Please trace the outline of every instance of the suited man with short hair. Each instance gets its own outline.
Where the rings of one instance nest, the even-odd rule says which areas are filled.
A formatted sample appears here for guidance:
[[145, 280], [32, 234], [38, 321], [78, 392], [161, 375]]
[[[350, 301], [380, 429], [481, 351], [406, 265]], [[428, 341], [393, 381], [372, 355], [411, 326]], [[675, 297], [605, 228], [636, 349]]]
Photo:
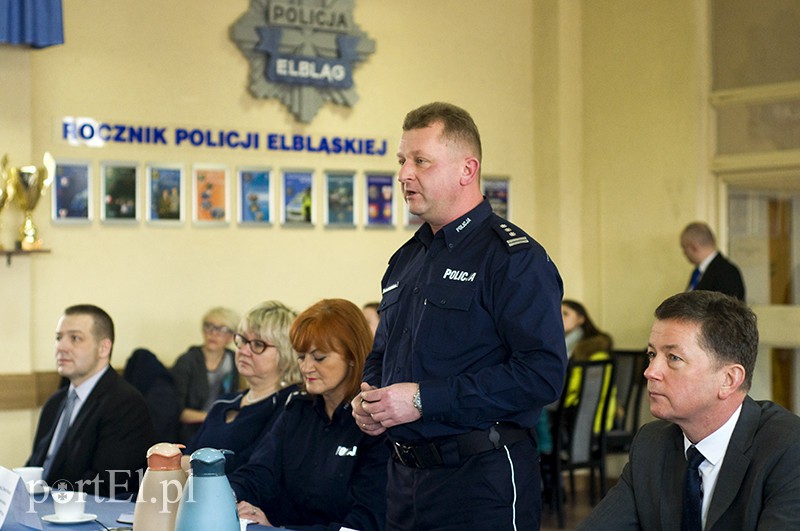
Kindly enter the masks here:
[[800, 528], [800, 417], [769, 401], [755, 401], [748, 396], [758, 348], [758, 333], [755, 314], [741, 302], [731, 297], [708, 291], [692, 291], [671, 296], [657, 308], [647, 350], [650, 365], [645, 369], [651, 413], [659, 419], [643, 426], [637, 434], [619, 481], [578, 529], [595, 531], [644, 530], [682, 530], [683, 511], [692, 496], [683, 496], [684, 482], [690, 477], [686, 458], [696, 449], [700, 454], [699, 468], [694, 471], [696, 482], [698, 473], [702, 484], [695, 529], [710, 531], [783, 530]]
[[702, 222], [692, 222], [681, 232], [680, 243], [685, 256], [696, 267], [691, 276], [686, 290], [704, 290], [720, 292], [737, 298], [741, 300], [745, 300], [745, 287], [741, 273], [737, 266], [730, 261], [718, 250], [715, 237], [709, 226]]
[[155, 441], [152, 421], [143, 396], [109, 366], [114, 340], [114, 325], [107, 313], [95, 305], [76, 305], [66, 309], [57, 326], [55, 352], [58, 373], [69, 380], [69, 386], [62, 388], [49, 398], [42, 410], [28, 466], [44, 466], [43, 480], [55, 488], [73, 489], [104, 496], [117, 496], [137, 490], [140, 470], [146, 467], [146, 452]]

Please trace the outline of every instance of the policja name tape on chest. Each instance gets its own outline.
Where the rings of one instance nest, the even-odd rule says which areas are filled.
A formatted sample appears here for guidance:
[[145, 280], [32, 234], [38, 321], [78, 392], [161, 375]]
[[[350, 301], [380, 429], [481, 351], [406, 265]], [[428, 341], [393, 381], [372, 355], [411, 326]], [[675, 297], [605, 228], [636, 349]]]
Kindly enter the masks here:
[[442, 278], [445, 279], [466, 282], [473, 282], [475, 278], [477, 273], [473, 272], [471, 273], [466, 271], [454, 270], [446, 268]]

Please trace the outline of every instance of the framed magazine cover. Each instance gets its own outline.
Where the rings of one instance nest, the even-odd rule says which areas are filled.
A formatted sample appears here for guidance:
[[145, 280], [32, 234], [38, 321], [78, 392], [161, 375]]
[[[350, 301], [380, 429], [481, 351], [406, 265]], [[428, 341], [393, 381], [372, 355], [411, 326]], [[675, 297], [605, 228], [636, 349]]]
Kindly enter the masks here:
[[79, 160], [62, 160], [56, 159], [55, 166], [54, 189], [52, 195], [52, 218], [55, 223], [90, 223], [93, 213], [92, 208], [93, 203], [91, 167], [89, 161]]
[[482, 179], [482, 187], [483, 193], [489, 201], [495, 213], [504, 218], [510, 220], [509, 201], [509, 177], [486, 177]]
[[184, 170], [181, 164], [158, 163], [147, 165], [146, 205], [147, 221], [160, 224], [175, 225], [183, 223], [185, 218], [184, 195]]
[[325, 190], [324, 217], [326, 226], [347, 228], [356, 226], [355, 203], [355, 177], [354, 172], [338, 171], [330, 171], [325, 173]]
[[197, 164], [192, 167], [192, 218], [194, 223], [200, 225], [214, 225], [227, 224], [229, 220], [229, 173], [227, 168], [221, 165]]
[[105, 223], [122, 224], [132, 224], [140, 221], [141, 203], [139, 165], [135, 162], [115, 162], [107, 161], [100, 164], [101, 198], [101, 221]]
[[238, 178], [237, 210], [239, 223], [249, 225], [268, 225], [272, 223], [273, 207], [273, 189], [271, 177], [271, 169], [263, 167], [240, 167], [237, 172]]
[[394, 224], [394, 175], [392, 174], [375, 172], [366, 174], [365, 215], [367, 227], [392, 227]]
[[282, 221], [285, 226], [313, 226], [315, 219], [314, 213], [315, 209], [313, 178], [313, 172], [309, 170], [285, 170], [283, 174], [282, 199]]

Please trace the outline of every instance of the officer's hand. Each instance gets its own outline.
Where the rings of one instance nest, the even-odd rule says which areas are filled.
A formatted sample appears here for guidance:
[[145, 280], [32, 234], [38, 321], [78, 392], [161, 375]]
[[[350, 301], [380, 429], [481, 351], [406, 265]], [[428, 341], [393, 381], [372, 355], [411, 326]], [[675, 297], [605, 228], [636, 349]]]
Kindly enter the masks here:
[[377, 423], [386, 428], [415, 421], [420, 418], [420, 414], [413, 404], [413, 397], [419, 387], [416, 383], [397, 383], [384, 388], [365, 390], [362, 383], [362, 391], [360, 395], [364, 400], [360, 408], [371, 417], [371, 421]]
[[364, 397], [365, 392], [378, 389], [377, 387], [371, 386], [365, 382], [361, 382], [361, 388], [362, 392], [357, 395], [351, 402], [352, 414], [359, 428], [365, 433], [374, 436], [378, 435], [384, 432], [386, 428], [381, 425], [380, 422], [375, 421], [365, 408], [368, 404]]

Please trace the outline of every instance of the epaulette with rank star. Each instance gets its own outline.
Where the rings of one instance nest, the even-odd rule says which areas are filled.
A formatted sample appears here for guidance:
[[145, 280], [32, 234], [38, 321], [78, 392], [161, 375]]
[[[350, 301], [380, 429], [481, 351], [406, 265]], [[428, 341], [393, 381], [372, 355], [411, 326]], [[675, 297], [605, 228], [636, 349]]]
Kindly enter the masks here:
[[506, 220], [498, 219], [491, 225], [500, 238], [505, 244], [508, 252], [515, 252], [532, 247], [532, 240], [523, 231]]
[[285, 408], [289, 407], [296, 399], [301, 398], [305, 398], [307, 395], [306, 391], [298, 390], [294, 391], [287, 396], [286, 401], [284, 405]]

